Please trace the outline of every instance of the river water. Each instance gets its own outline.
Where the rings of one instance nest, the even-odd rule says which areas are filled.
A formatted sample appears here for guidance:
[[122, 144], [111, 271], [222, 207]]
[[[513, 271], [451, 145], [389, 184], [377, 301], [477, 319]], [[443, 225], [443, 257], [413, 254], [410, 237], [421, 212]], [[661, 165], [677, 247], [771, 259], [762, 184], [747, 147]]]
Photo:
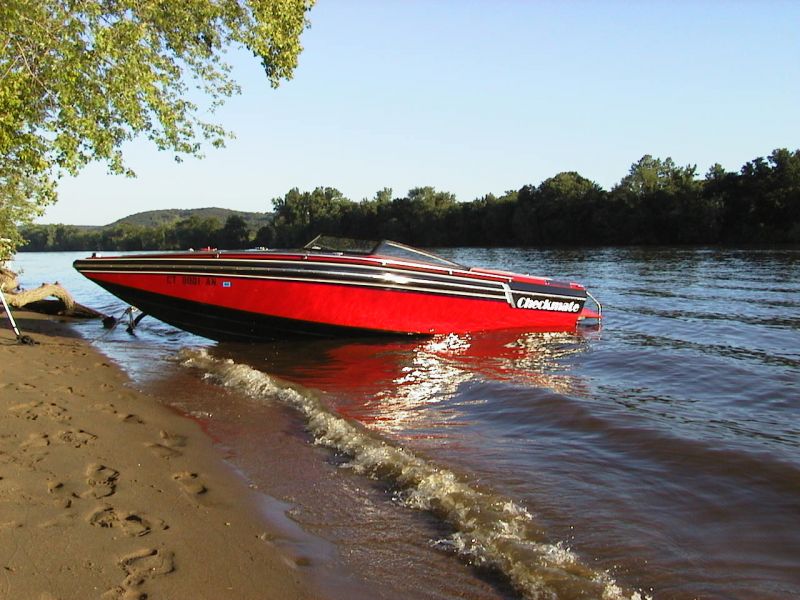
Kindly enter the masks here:
[[[447, 249], [439, 253], [461, 263], [580, 281], [604, 304], [604, 326], [563, 333], [510, 332], [418, 340], [277, 342], [252, 346], [219, 344], [183, 333], [146, 317], [132, 337], [120, 327], [105, 333], [95, 321], [76, 328], [128, 371], [136, 385], [157, 395], [200, 423], [243, 476], [296, 524], [321, 543], [304, 547], [308, 565], [322, 564], [331, 576], [331, 595], [386, 599], [619, 598], [691, 599], [696, 598], [800, 598], [800, 250], [634, 249], [554, 251], [518, 249]], [[85, 253], [19, 254], [14, 264], [28, 288], [58, 278], [83, 303], [118, 316], [125, 306], [71, 269], [71, 261]]]

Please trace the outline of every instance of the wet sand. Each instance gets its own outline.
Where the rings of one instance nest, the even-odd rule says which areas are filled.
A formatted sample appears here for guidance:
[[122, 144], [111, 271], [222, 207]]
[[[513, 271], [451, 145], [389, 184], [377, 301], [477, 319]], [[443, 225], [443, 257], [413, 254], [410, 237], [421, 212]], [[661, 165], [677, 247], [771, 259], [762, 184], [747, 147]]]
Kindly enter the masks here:
[[261, 516], [260, 498], [222, 459], [196, 424], [161, 405], [156, 399], [131, 388], [125, 375], [109, 360], [55, 319], [23, 311], [14, 311], [19, 326], [39, 343], [34, 346], [17, 344], [4, 313], [0, 315], [0, 598], [60, 599], [231, 598], [301, 599], [322, 597], [304, 572], [305, 559], [281, 548], [281, 534]]

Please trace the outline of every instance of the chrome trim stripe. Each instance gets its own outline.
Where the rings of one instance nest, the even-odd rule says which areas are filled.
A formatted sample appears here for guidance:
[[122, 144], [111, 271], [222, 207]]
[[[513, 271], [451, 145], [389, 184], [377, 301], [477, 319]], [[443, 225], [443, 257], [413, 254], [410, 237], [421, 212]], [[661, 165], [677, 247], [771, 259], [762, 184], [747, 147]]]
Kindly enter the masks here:
[[[306, 274], [319, 276], [323, 278], [328, 275], [335, 279], [337, 277], [383, 281], [390, 284], [401, 285], [408, 283], [421, 285], [432, 284], [454, 288], [476, 289], [494, 292], [502, 289], [493, 282], [473, 282], [477, 283], [483, 283], [487, 285], [475, 285], [470, 282], [461, 281], [452, 283], [448, 281], [437, 278], [426, 279], [409, 275], [400, 275], [384, 270], [380, 273], [350, 273], [332, 270], [277, 268], [273, 269], [268, 267], [262, 270], [288, 275], [290, 279], [293, 273], [298, 279], [303, 279]], [[423, 273], [415, 273], [415, 275], [426, 275]]]
[[[258, 268], [238, 269], [234, 272], [224, 271], [224, 265], [197, 265], [196, 270], [190, 273], [207, 276], [221, 274], [231, 277], [238, 276], [260, 276], [276, 278], [275, 275], [298, 279], [317, 279], [329, 277], [335, 280], [341, 278], [353, 280], [374, 280], [401, 285], [408, 283], [420, 285], [431, 284], [456, 289], [461, 288], [501, 293], [503, 290], [502, 283], [477, 280], [466, 280], [462, 278], [425, 277], [426, 273], [417, 272], [400, 275], [385, 269], [380, 270], [356, 271], [349, 272], [338, 270], [329, 270], [305, 268], [274, 268], [270, 266], [262, 266]], [[166, 269], [162, 271], [142, 269], [135, 265], [126, 265], [121, 268], [85, 268], [81, 264], [81, 270], [87, 272], [126, 273], [168, 273], [187, 275], [189, 271], [179, 271], [175, 269]], [[317, 277], [305, 277], [309, 275]]]
[[[287, 281], [336, 285], [342, 285], [367, 287], [383, 289], [393, 291], [410, 291], [443, 295], [472, 297], [506, 301], [505, 295], [498, 288], [497, 293], [481, 293], [462, 290], [449, 290], [430, 287], [407, 286], [397, 283], [362, 280], [351, 280], [292, 277], [284, 277], [235, 273], [184, 271], [152, 271], [138, 270], [133, 272], [137, 274], [170, 276], [181, 275], [185, 276], [222, 277], [250, 279], [259, 279], [277, 281]], [[113, 274], [129, 273], [133, 271], [90, 269], [82, 269], [82, 273]], [[485, 288], [475, 287], [474, 290], [493, 291]], [[467, 288], [470, 286], [461, 286]]]
[[[386, 280], [401, 283], [405, 281], [423, 285], [427, 283], [455, 288], [475, 289], [492, 292], [502, 292], [502, 282], [472, 277], [455, 277], [436, 272], [432, 273], [419, 270], [401, 270], [363, 265], [355, 265], [323, 263], [318, 264], [294, 261], [241, 261], [249, 264], [232, 266], [223, 262], [192, 259], [198, 264], [190, 265], [199, 274], [210, 275], [222, 271], [228, 276], [235, 276], [226, 267], [234, 269], [237, 274], [245, 275], [249, 272], [255, 275], [287, 274], [302, 278], [306, 275], [315, 275], [321, 277]], [[79, 270], [90, 272], [156, 272], [156, 269], [142, 269], [143, 265], [136, 261], [121, 261], [113, 263], [95, 263], [87, 261], [78, 261], [77, 266]], [[172, 268], [162, 268], [164, 272], [179, 273], [179, 266]], [[183, 265], [184, 270], [189, 265]], [[168, 263], [175, 263], [164, 259]]]
[[[316, 255], [309, 256], [304, 254], [299, 254], [297, 259], [292, 260], [265, 258], [261, 259], [253, 258], [227, 258], [222, 254], [218, 256], [196, 257], [126, 257], [122, 256], [80, 259], [76, 262], [84, 263], [93, 262], [111, 264], [116, 263], [122, 266], [134, 266], [138, 263], [162, 262], [169, 263], [184, 262], [247, 263], [261, 268], [275, 264], [297, 265], [318, 263], [322, 265], [330, 265], [341, 268], [365, 269], [383, 271], [388, 269], [397, 270], [405, 272], [424, 273], [439, 277], [461, 280], [465, 278], [473, 280], [478, 279], [493, 283], [510, 282], [512, 277], [482, 272], [475, 272], [459, 269], [446, 269], [440, 266], [369, 257], [360, 257], [354, 260], [364, 262], [350, 262], [341, 260], [341, 256], [331, 255], [332, 261], [318, 260]], [[367, 262], [375, 264], [362, 264]]]

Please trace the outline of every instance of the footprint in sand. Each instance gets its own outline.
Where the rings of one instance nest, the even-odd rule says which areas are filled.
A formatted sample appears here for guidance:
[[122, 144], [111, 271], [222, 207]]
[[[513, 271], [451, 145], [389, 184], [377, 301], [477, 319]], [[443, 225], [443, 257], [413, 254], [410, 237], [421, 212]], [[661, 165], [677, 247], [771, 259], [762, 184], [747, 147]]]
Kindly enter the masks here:
[[101, 403], [96, 403], [91, 406], [92, 410], [97, 410], [108, 413], [114, 415], [119, 414], [114, 404], [110, 402], [99, 402]]
[[123, 586], [131, 587], [140, 585], [151, 578], [168, 574], [174, 571], [174, 556], [173, 552], [165, 550], [149, 549], [142, 549], [123, 558], [120, 563], [128, 575], [124, 581]]
[[77, 395], [78, 397], [85, 398], [87, 394], [77, 392], [73, 386], [65, 386], [60, 388], [61, 392], [66, 395]]
[[146, 443], [145, 446], [151, 450], [154, 454], [160, 458], [168, 459], [177, 457], [183, 454], [179, 451], [159, 443]]
[[105, 600], [140, 600], [148, 596], [137, 589], [148, 580], [167, 575], [175, 570], [174, 553], [163, 549], [143, 549], [123, 557], [119, 563], [126, 575], [121, 585], [113, 588], [104, 593], [101, 598]]
[[114, 494], [116, 489], [116, 482], [119, 476], [119, 472], [112, 468], [98, 464], [91, 464], [87, 466], [85, 473], [87, 477], [86, 483], [91, 487], [80, 496], [83, 497], [93, 497], [98, 499], [110, 496]]
[[182, 447], [186, 446], [187, 438], [183, 435], [171, 433], [161, 430], [159, 434], [163, 444], [169, 447]]
[[37, 389], [34, 385], [26, 383], [22, 383], [18, 384], [12, 384], [16, 389], [16, 391], [33, 391]]
[[144, 424], [144, 421], [140, 417], [136, 415], [131, 413], [125, 414], [119, 414], [117, 415], [120, 421], [124, 423], [131, 424]]
[[112, 528], [120, 530], [123, 534], [129, 537], [142, 537], [154, 530], [164, 530], [169, 528], [162, 520], [151, 518], [132, 512], [119, 511], [108, 505], [104, 505], [96, 509], [86, 517], [87, 522], [92, 526], [104, 528]]
[[20, 444], [20, 450], [27, 451], [33, 449], [41, 449], [50, 445], [50, 440], [48, 434], [38, 433], [31, 433], [25, 441]]
[[65, 510], [71, 508], [73, 496], [67, 490], [63, 482], [56, 480], [49, 480], [47, 483], [47, 492], [53, 496], [52, 504], [57, 508]]
[[[97, 403], [92, 406], [93, 410], [98, 410], [115, 416], [124, 423], [135, 424], [143, 424], [144, 422], [139, 416], [131, 413], [120, 413], [112, 402], [105, 402], [103, 403]], [[109, 389], [112, 387], [102, 383], [101, 388], [103, 390], [105, 385]]]
[[189, 472], [189, 471], [173, 474], [173, 478], [179, 485], [183, 492], [184, 492], [191, 497], [198, 497], [204, 495], [208, 490], [197, 473]]
[[176, 449], [186, 446], [186, 437], [178, 434], [172, 434], [162, 430], [160, 433], [161, 442], [157, 443], [149, 443], [144, 444], [159, 457], [168, 459], [183, 455], [182, 452]]
[[39, 523], [38, 527], [43, 529], [50, 528], [59, 528], [70, 527], [77, 516], [74, 512], [69, 510], [72, 506], [72, 501], [75, 496], [68, 491], [67, 487], [63, 482], [56, 479], [46, 479], [46, 484], [47, 492], [51, 499], [48, 502], [57, 510], [56, 514], [50, 511], [48, 513], [49, 518]]
[[70, 430], [60, 431], [54, 436], [59, 442], [76, 448], [80, 448], [97, 439], [97, 436], [79, 428], [78, 430]]
[[37, 527], [41, 529], [46, 529], [53, 528], [60, 529], [72, 527], [76, 516], [73, 512], [65, 511], [61, 511], [58, 515], [45, 521], [38, 523]]
[[32, 402], [20, 404], [10, 407], [8, 410], [28, 420], [36, 420], [43, 416], [59, 422], [66, 422], [72, 419], [67, 413], [66, 409], [54, 403], [49, 403], [41, 401]]

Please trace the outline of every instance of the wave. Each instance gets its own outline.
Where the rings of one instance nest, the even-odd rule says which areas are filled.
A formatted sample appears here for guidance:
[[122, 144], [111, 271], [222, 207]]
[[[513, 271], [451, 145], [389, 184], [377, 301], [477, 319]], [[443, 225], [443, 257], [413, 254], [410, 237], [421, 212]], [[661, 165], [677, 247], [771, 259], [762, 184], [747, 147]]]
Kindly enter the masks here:
[[316, 393], [282, 382], [257, 369], [226, 359], [214, 358], [205, 349], [180, 351], [179, 358], [182, 365], [200, 370], [205, 378], [258, 399], [278, 402], [295, 410], [302, 416], [315, 442], [347, 456], [350, 461], [345, 465], [357, 473], [390, 483], [397, 491], [397, 497], [406, 507], [430, 512], [450, 525], [453, 531], [449, 538], [435, 542], [438, 547], [450, 549], [472, 564], [498, 570], [525, 596], [536, 600], [593, 597], [609, 600], [642, 600], [641, 592], [625, 590], [606, 572], [593, 569], [582, 562], [578, 556], [561, 542], [553, 543], [525, 508], [488, 490], [479, 489], [451, 471], [386, 440], [358, 423], [331, 412]]

